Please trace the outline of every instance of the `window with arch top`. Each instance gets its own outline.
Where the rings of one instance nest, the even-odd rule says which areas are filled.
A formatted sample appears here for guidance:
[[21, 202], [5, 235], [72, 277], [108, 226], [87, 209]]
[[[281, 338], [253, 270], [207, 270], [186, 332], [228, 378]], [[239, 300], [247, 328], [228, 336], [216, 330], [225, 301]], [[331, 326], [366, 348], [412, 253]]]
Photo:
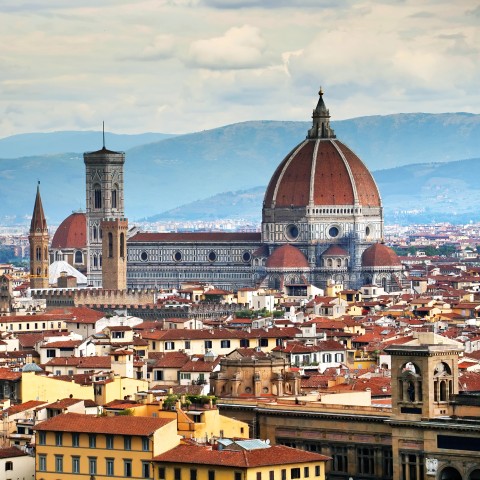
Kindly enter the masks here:
[[125, 258], [125, 237], [124, 233], [121, 233], [120, 236], [120, 256], [121, 258]]
[[108, 235], [108, 257], [111, 258], [113, 257], [113, 236], [112, 232], [109, 232]]
[[103, 208], [102, 207], [102, 194], [101, 187], [99, 184], [95, 184], [94, 187], [94, 208], [97, 209]]

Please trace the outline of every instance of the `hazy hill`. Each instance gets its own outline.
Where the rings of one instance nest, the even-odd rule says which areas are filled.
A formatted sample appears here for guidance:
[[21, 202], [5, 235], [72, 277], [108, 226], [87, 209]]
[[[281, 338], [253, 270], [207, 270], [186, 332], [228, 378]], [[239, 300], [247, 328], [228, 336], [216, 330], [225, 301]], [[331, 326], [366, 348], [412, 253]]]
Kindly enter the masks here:
[[[439, 221], [467, 222], [471, 220], [480, 221], [480, 192], [477, 185], [477, 179], [480, 174], [480, 158], [452, 162], [411, 165], [377, 171], [373, 173], [381, 193], [385, 211], [386, 221], [390, 223], [398, 222], [403, 223]], [[234, 192], [225, 192], [208, 198], [193, 202], [145, 219], [147, 221], [192, 220], [203, 220], [240, 218], [260, 222], [265, 186]]]
[[[86, 151], [93, 151], [102, 148], [102, 131], [59, 131], [61, 132], [39, 133], [30, 133], [14, 135], [0, 139], [0, 158], [15, 158], [39, 155], [51, 155], [69, 152], [82, 153]], [[158, 133], [146, 133], [134, 135], [120, 134], [105, 132], [105, 142], [107, 147], [112, 150], [119, 150], [123, 151], [137, 146], [162, 140], [173, 136], [173, 135]]]
[[[127, 151], [125, 171], [126, 214], [131, 219], [151, 216], [193, 201], [228, 191], [246, 190], [259, 185], [266, 185], [278, 164], [306, 135], [311, 122], [287, 122], [258, 121], [234, 124], [211, 130], [168, 138], [152, 143], [142, 144], [130, 149], [116, 144], [107, 137], [107, 147]], [[480, 115], [456, 113], [452, 114], [404, 114], [358, 118], [333, 123], [337, 136], [354, 149], [371, 170], [383, 169], [412, 163], [443, 162], [453, 159], [480, 157]], [[37, 178], [41, 180], [44, 207], [50, 223], [58, 223], [75, 209], [85, 208], [85, 186], [83, 157], [76, 152], [52, 155], [36, 155], [12, 159], [0, 159], [0, 223], [15, 223], [32, 213]], [[93, 132], [77, 132], [95, 135], [90, 144], [85, 140], [85, 147], [80, 149], [78, 143], [69, 150], [95, 150], [101, 146], [101, 134]], [[55, 135], [71, 134], [75, 132], [61, 132], [50, 135], [50, 143], [56, 144]], [[131, 140], [140, 141], [141, 137], [133, 136]], [[474, 212], [477, 208], [474, 204], [470, 204]]]

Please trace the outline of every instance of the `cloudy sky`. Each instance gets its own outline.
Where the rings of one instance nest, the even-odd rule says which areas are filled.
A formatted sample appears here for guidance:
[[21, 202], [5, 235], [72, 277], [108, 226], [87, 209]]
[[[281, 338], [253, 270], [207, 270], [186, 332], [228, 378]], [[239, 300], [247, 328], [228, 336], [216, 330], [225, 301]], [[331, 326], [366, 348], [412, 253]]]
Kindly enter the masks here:
[[150, 0], [1, 0], [0, 8], [0, 138], [17, 133], [78, 129], [99, 129], [104, 119], [107, 130], [122, 133], [156, 132], [179, 133], [196, 131], [247, 120], [309, 120], [320, 84], [324, 88], [326, 101], [334, 120], [364, 115], [422, 111], [435, 113], [453, 111], [480, 112], [480, 0]]

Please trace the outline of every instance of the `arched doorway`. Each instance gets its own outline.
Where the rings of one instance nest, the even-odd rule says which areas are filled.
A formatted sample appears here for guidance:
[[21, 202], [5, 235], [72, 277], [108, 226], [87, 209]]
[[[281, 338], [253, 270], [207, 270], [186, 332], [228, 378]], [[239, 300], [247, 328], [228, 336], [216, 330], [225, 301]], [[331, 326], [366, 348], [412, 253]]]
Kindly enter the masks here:
[[460, 473], [455, 468], [451, 467], [447, 467], [441, 471], [440, 480], [462, 480], [462, 477]]
[[480, 480], [480, 469], [476, 469], [472, 471], [468, 477], [468, 480]]

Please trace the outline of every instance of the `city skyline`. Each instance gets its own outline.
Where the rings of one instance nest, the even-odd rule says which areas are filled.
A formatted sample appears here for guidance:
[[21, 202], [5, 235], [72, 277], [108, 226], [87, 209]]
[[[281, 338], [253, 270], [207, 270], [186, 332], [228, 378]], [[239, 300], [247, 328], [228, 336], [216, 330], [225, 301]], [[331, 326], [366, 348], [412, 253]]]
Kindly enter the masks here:
[[197, 131], [246, 120], [305, 120], [305, 112], [313, 108], [312, 93], [322, 85], [328, 94], [329, 104], [335, 120], [359, 116], [419, 111], [434, 113], [460, 111], [479, 113], [480, 95], [477, 88], [480, 78], [480, 68], [475, 61], [480, 53], [479, 30], [480, 6], [468, 0], [459, 2], [367, 1], [360, 3], [304, 0], [292, 1], [239, 1], [205, 0], [149, 1], [106, 1], [100, 6], [89, 0], [80, 5], [48, 0], [27, 4], [8, 0], [0, 6], [3, 27], [0, 36], [3, 46], [0, 104], [2, 137], [20, 133], [65, 130], [99, 130], [104, 119], [109, 130], [121, 133], [157, 132], [182, 133]]

